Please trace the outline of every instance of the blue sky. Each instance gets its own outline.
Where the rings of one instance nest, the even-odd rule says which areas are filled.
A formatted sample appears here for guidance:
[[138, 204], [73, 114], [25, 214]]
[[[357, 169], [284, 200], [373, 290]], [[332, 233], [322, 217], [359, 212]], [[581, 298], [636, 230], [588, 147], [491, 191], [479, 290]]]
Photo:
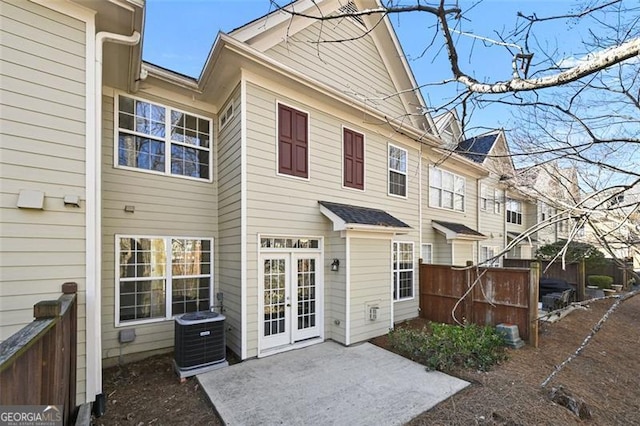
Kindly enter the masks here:
[[[145, 60], [181, 73], [198, 77], [218, 31], [227, 32], [269, 12], [270, 8], [269, 0], [147, 0], [147, 10], [143, 54]], [[432, 15], [414, 13], [392, 16], [392, 21], [418, 83], [427, 84], [441, 81], [451, 76], [445, 50], [430, 49], [427, 55], [420, 55], [430, 41], [435, 21]], [[568, 0], [544, 1], [485, 0], [468, 12], [462, 22], [463, 31], [495, 39], [496, 31], [513, 29], [518, 10], [528, 14], [534, 11], [540, 16], [547, 16], [566, 11], [574, 3]], [[464, 44], [467, 48], [460, 51], [460, 64], [463, 70], [481, 80], [488, 76], [499, 79], [507, 79], [511, 70], [510, 57], [505, 48], [493, 46], [487, 49], [481, 41], [465, 37]], [[548, 50], [557, 51], [562, 56], [569, 57], [575, 49], [584, 31], [566, 22], [550, 22], [539, 27], [541, 31], [538, 42]], [[481, 128], [510, 127], [510, 112], [503, 107], [492, 106], [474, 112], [472, 124]], [[431, 86], [422, 90], [429, 105], [440, 105], [456, 95], [456, 88], [451, 84], [443, 87]], [[461, 5], [464, 9], [477, 2], [461, 0]], [[476, 133], [483, 131], [476, 128]]]

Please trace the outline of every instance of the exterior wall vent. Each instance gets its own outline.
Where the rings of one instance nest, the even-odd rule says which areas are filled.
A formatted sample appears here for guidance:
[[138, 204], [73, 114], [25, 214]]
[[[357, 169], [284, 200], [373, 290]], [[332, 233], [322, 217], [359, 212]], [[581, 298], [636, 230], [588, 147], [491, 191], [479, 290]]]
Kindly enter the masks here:
[[[358, 9], [357, 7], [353, 1], [351, 1], [339, 8], [339, 13], [342, 14], [356, 13], [360, 11]], [[352, 19], [359, 24], [366, 28], [364, 21], [361, 16], [351, 16], [348, 18]]]

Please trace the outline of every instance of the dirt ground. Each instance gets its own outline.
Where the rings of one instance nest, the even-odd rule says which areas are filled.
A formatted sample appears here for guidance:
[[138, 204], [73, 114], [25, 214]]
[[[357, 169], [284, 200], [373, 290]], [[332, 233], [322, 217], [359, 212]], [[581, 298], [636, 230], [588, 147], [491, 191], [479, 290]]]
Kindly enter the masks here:
[[[605, 425], [640, 425], [640, 295], [623, 303], [580, 356], [569, 364], [542, 391], [539, 384], [553, 371], [554, 367], [573, 353], [611, 304], [611, 300], [593, 303], [589, 308], [574, 311], [559, 322], [541, 325], [539, 349], [527, 346], [519, 350], [509, 350], [510, 359], [487, 373], [471, 371], [455, 371], [455, 375], [472, 383], [470, 387], [413, 420], [409, 425], [561, 425], [582, 424]], [[223, 424], [194, 377], [181, 384], [172, 369], [170, 353], [123, 366], [106, 369], [103, 376], [104, 390], [108, 397], [106, 415], [94, 420], [95, 425], [217, 425]], [[581, 420], [566, 409], [550, 401], [548, 391], [561, 385], [578, 398], [582, 398], [592, 412], [591, 420]], [[387, 339], [374, 339], [374, 343], [384, 346]]]

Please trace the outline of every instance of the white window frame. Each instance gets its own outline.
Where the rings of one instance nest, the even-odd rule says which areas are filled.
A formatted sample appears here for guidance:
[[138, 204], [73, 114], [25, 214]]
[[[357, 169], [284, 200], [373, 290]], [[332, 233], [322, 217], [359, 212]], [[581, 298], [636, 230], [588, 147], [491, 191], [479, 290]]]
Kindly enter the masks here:
[[[510, 198], [508, 198], [506, 204], [506, 219], [507, 223], [510, 223], [516, 225], [522, 225], [523, 215], [523, 205], [522, 201]], [[515, 214], [515, 222], [511, 220], [510, 213]]]
[[487, 185], [483, 183], [481, 183], [480, 188], [480, 209], [483, 211], [488, 211], [489, 209], [489, 197], [488, 193], [489, 189]]
[[[431, 243], [423, 243], [421, 246], [421, 255], [422, 263], [425, 264], [432, 264], [433, 262], [433, 244]], [[425, 256], [425, 249], [429, 250], [428, 251], [428, 256]]]
[[554, 209], [552, 206], [544, 202], [541, 202], [540, 211], [540, 222], [547, 220], [555, 214]]
[[[387, 156], [387, 166], [388, 170], [387, 175], [388, 181], [387, 188], [389, 196], [403, 198], [407, 198], [409, 189], [408, 186], [408, 150], [399, 146], [395, 145], [391, 143], [388, 143]], [[391, 173], [396, 173], [405, 176], [404, 195], [397, 194], [391, 193]], [[391, 166], [391, 152], [392, 148], [400, 151], [404, 153], [404, 170], [393, 168]]]
[[494, 213], [497, 214], [501, 214], [502, 210], [502, 196], [503, 196], [500, 190], [498, 189], [494, 189]]
[[[209, 274], [189, 275], [187, 276], [179, 275], [175, 278], [204, 278], [209, 277], [209, 303], [211, 307], [214, 302], [214, 239], [210, 237], [142, 235], [115, 234], [115, 287], [114, 291], [115, 295], [115, 304], [114, 318], [116, 327], [153, 323], [171, 320], [176, 316], [171, 314], [172, 308], [173, 275], [172, 268], [172, 241], [177, 240], [207, 240], [210, 244], [210, 267]], [[161, 317], [157, 317], [145, 319], [123, 320], [120, 319], [120, 239], [155, 239], [163, 240], [165, 244], [165, 269], [163, 278], [165, 281], [164, 291], [165, 303], [165, 315]], [[156, 277], [137, 277], [126, 281], [135, 281], [152, 280]]]
[[235, 110], [234, 108], [233, 101], [234, 100], [230, 101], [227, 107], [222, 110], [224, 111], [220, 114], [219, 119], [219, 131], [221, 131], [231, 120], [235, 114]]
[[[214, 132], [212, 119], [163, 104], [127, 94], [120, 93], [116, 93], [114, 97], [114, 131], [113, 156], [114, 168], [158, 175], [174, 177], [202, 182], [213, 182], [213, 170], [214, 166], [213, 161], [214, 141], [213, 136]], [[164, 170], [160, 171], [119, 164], [119, 134], [122, 133], [135, 137], [147, 138], [154, 141], [164, 143], [165, 147], [164, 158]], [[120, 128], [120, 97], [128, 98], [137, 101], [143, 102], [161, 108], [165, 109], [164, 124], [164, 137], [155, 136], [129, 129]], [[209, 124], [209, 147], [205, 148], [177, 141], [171, 140], [171, 120], [172, 112], [175, 112], [188, 115], [197, 119], [206, 120]], [[208, 178], [203, 178], [171, 173], [171, 148], [173, 145], [196, 149], [202, 151], [208, 151]]]
[[[439, 168], [433, 166], [429, 166], [429, 207], [447, 210], [448, 211], [463, 213], [466, 211], [466, 179], [465, 177], [449, 171]], [[453, 186], [452, 190], [444, 189], [442, 184], [445, 174], [451, 175]], [[452, 201], [452, 207], [443, 206], [443, 201], [444, 197], [442, 195], [444, 191], [451, 193]], [[432, 191], [436, 190], [440, 191], [439, 204], [436, 206], [432, 199]], [[441, 174], [440, 187], [435, 186], [434, 174], [436, 171]], [[462, 209], [456, 209], [456, 196], [462, 196]], [[456, 179], [462, 180], [462, 192], [456, 192]]]
[[500, 248], [496, 246], [486, 246], [484, 245], [480, 247], [479, 263], [484, 266], [495, 267], [500, 267], [500, 260], [498, 257], [490, 262], [487, 262], [488, 259], [495, 257], [500, 250]]
[[[397, 302], [415, 299], [415, 281], [416, 277], [415, 270], [415, 257], [414, 242], [410, 241], [392, 241], [392, 275], [391, 273], [393, 290], [393, 301]], [[407, 244], [411, 246], [411, 254], [412, 260], [410, 269], [400, 269], [394, 259], [397, 258], [397, 253], [401, 244]], [[411, 297], [399, 298], [400, 290], [399, 282], [400, 272], [411, 272]], [[395, 274], [398, 279], [393, 279]]]

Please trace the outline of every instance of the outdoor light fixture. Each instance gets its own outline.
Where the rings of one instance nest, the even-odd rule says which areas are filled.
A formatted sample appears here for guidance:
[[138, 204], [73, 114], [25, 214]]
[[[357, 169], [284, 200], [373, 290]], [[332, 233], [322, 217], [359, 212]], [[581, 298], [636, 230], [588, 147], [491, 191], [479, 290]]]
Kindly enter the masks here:
[[337, 272], [339, 269], [340, 262], [339, 259], [333, 259], [332, 263], [331, 264], [331, 271]]

